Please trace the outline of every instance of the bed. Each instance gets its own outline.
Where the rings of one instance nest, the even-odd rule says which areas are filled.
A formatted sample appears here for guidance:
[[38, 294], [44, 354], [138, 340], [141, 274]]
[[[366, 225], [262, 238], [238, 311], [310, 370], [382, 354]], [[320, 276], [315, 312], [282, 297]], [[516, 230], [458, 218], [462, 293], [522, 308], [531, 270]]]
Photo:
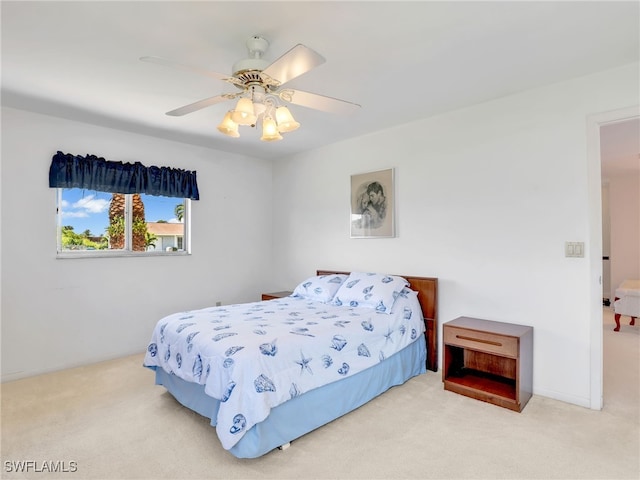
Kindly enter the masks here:
[[616, 325], [614, 329], [616, 332], [620, 330], [620, 316], [625, 315], [631, 317], [630, 325], [635, 325], [636, 318], [640, 316], [640, 280], [626, 280], [615, 290], [614, 307], [615, 313], [614, 317]]
[[359, 407], [387, 390], [429, 370], [438, 371], [437, 330], [437, 278], [323, 270], [318, 270], [314, 276], [300, 283], [289, 297], [175, 313], [157, 321], [145, 355], [144, 366], [155, 371], [155, 383], [164, 387], [181, 404], [209, 419], [225, 449], [238, 458], [256, 458], [276, 448], [288, 446], [295, 439]]

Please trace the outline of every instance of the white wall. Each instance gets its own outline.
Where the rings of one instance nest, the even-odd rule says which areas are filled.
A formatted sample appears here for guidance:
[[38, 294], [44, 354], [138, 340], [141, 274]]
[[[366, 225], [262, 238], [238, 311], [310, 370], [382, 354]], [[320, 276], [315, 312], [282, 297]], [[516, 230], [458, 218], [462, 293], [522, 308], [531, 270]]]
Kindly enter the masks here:
[[[275, 162], [273, 171], [270, 163], [187, 145], [8, 108], [2, 108], [2, 381], [142, 351], [158, 317], [178, 310], [257, 299], [261, 291], [290, 288], [318, 268], [380, 271], [440, 277], [440, 323], [464, 315], [534, 325], [534, 393], [586, 406], [592, 405], [593, 359], [591, 344], [599, 332], [591, 330], [589, 301], [594, 275], [588, 257], [601, 258], [601, 239], [588, 243], [599, 211], [591, 212], [587, 204], [599, 198], [600, 180], [593, 181], [587, 161], [586, 116], [638, 104], [638, 64], [534, 90], [424, 120]], [[48, 164], [56, 150], [197, 170], [202, 200], [193, 203], [193, 255], [189, 257], [55, 260], [55, 194], [47, 185]], [[389, 167], [396, 168], [397, 238], [369, 240], [349, 239], [349, 175]], [[587, 241], [585, 259], [564, 258], [564, 241]], [[169, 275], [178, 280], [160, 291], [154, 279]], [[17, 183], [26, 174], [32, 178], [31, 183]], [[261, 215], [255, 215], [255, 204], [261, 204]], [[263, 201], [273, 195], [273, 206]]]
[[[601, 258], [601, 238], [590, 245], [590, 172], [587, 160], [587, 115], [638, 104], [638, 64], [526, 92], [417, 122], [275, 162], [274, 171], [274, 251], [280, 288], [290, 287], [317, 268], [376, 271], [438, 277], [440, 281], [439, 314], [440, 324], [462, 315], [534, 326], [534, 393], [585, 406], [593, 405], [591, 351], [591, 279], [590, 248]], [[397, 237], [392, 239], [349, 239], [349, 180], [351, 174], [395, 167], [397, 210]], [[585, 241], [587, 252], [586, 258], [564, 258], [564, 241]]]
[[640, 279], [640, 175], [622, 175], [609, 178], [610, 220], [611, 267], [611, 300], [614, 299], [615, 289], [626, 279]]
[[[271, 277], [271, 241], [272, 223], [270, 202], [272, 179], [272, 163], [188, 145], [9, 108], [2, 109], [2, 381], [144, 351], [153, 327], [162, 316], [178, 311], [214, 305], [216, 301], [231, 303], [259, 300]], [[183, 257], [56, 259], [55, 190], [48, 188], [48, 172], [51, 159], [57, 150], [80, 155], [94, 154], [110, 160], [139, 161], [146, 165], [169, 166], [197, 171], [201, 200], [192, 202], [192, 255]], [[260, 205], [260, 215], [255, 215], [255, 205]]]

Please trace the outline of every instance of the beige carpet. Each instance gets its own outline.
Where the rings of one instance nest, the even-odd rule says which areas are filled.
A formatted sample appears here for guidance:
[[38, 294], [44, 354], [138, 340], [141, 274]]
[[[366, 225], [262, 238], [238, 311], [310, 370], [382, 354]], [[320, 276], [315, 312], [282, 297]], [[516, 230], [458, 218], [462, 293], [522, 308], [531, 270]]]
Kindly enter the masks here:
[[[625, 317], [620, 333], [613, 332], [613, 315], [606, 310], [604, 329], [605, 355], [605, 408], [599, 412], [534, 395], [521, 414], [444, 391], [439, 373], [429, 372], [389, 391], [363, 407], [293, 442], [289, 449], [270, 453], [258, 459], [239, 460], [223, 450], [209, 421], [180, 406], [164, 389], [153, 385], [153, 373], [141, 366], [143, 354], [89, 366], [2, 384], [2, 437], [1, 442], [2, 478], [141, 479], [401, 479], [451, 478], [456, 479], [638, 479], [640, 475], [640, 381], [639, 364], [640, 326], [630, 327]], [[33, 462], [28, 473], [14, 472], [20, 460]], [[36, 472], [46, 465], [76, 472]]]

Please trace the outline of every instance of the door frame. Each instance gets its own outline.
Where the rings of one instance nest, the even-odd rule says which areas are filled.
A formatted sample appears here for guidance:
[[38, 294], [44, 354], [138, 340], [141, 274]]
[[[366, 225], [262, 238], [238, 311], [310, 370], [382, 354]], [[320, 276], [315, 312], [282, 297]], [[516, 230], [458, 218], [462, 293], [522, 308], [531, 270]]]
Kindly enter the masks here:
[[623, 122], [640, 116], [640, 105], [589, 115], [587, 119], [587, 156], [588, 180], [589, 244], [590, 288], [590, 383], [590, 409], [601, 410], [603, 406], [603, 346], [602, 283], [602, 193], [601, 158], [600, 149], [600, 130], [602, 126], [609, 124]]

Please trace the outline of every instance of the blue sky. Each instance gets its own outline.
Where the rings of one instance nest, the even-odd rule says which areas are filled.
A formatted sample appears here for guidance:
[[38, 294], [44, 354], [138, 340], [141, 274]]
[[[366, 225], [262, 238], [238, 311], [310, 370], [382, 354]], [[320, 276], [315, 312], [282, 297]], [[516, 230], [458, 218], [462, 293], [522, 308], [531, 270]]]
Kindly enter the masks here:
[[[111, 198], [111, 193], [91, 191], [79, 189], [63, 189], [62, 208], [62, 226], [71, 225], [76, 233], [81, 233], [88, 229], [96, 236], [103, 234], [108, 224], [108, 211]], [[174, 212], [175, 206], [184, 200], [178, 198], [142, 195], [145, 208], [145, 218], [148, 223], [160, 220], [165, 220], [169, 222], [177, 222]]]

